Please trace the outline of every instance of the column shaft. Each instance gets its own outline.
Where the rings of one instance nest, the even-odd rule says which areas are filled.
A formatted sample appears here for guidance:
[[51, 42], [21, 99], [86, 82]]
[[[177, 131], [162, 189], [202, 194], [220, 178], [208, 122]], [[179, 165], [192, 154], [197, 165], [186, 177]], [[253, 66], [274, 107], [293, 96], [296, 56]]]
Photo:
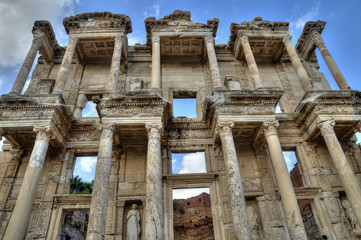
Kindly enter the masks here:
[[338, 140], [334, 131], [333, 127], [335, 123], [334, 121], [326, 121], [318, 124], [318, 128], [320, 128], [321, 132], [326, 144], [330, 154], [335, 167], [336, 167], [338, 174], [343, 186], [346, 193], [348, 199], [354, 211], [356, 217], [359, 224], [361, 224], [361, 189], [357, 179], [346, 157]]
[[152, 38], [152, 61], [151, 78], [151, 82], [150, 87], [153, 89], [160, 89], [161, 87], [161, 73], [160, 54], [160, 38], [158, 35], [154, 35]]
[[21, 94], [31, 69], [36, 56], [38, 52], [44, 41], [44, 36], [42, 35], [35, 35], [32, 44], [27, 55], [19, 72], [16, 79], [14, 84], [10, 92], [10, 94]]
[[219, 132], [221, 140], [226, 172], [228, 183], [229, 190], [231, 197], [231, 204], [233, 225], [236, 237], [236, 239], [252, 239], [250, 229], [245, 198], [242, 183], [242, 179], [240, 173], [236, 152], [234, 144], [232, 132], [233, 122], [219, 122], [217, 127], [217, 131]]
[[54, 87], [53, 94], [62, 94], [64, 90], [69, 73], [70, 68], [75, 50], [77, 43], [78, 39], [76, 37], [70, 36], [69, 35], [69, 40], [68, 45], [65, 52], [58, 74], [56, 78], [56, 82]]
[[211, 74], [213, 89], [222, 88], [222, 84], [221, 82], [218, 64], [215, 51], [214, 44], [214, 39], [212, 35], [213, 34], [208, 34], [205, 36], [205, 40], [208, 58]]
[[117, 83], [119, 76], [120, 64], [121, 60], [121, 56], [123, 44], [123, 36], [116, 36], [115, 39], [114, 47], [110, 72], [108, 80], [107, 90], [110, 91], [117, 91]]
[[293, 46], [291, 42], [291, 37], [289, 36], [287, 36], [283, 38], [283, 42], [287, 52], [294, 67], [298, 76], [300, 79], [301, 84], [304, 90], [312, 88], [312, 86], [309, 78], [307, 73], [302, 64], [301, 61], [298, 56], [296, 51]]
[[163, 221], [163, 201], [162, 178], [162, 172], [161, 149], [161, 143], [160, 141], [162, 125], [160, 124], [147, 124], [146, 128], [148, 132], [148, 139], [147, 162], [146, 189], [146, 196], [145, 233], [146, 239], [152, 239], [156, 240], [164, 238]]
[[113, 137], [114, 125], [100, 125], [102, 131], [99, 144], [98, 155], [92, 195], [89, 218], [87, 237], [86, 240], [104, 240], [106, 221], [106, 217], [108, 202], [108, 197], [109, 181], [111, 165], [112, 153]]
[[350, 88], [344, 77], [341, 72], [337, 65], [332, 56], [326, 47], [324, 42], [320, 34], [316, 32], [316, 36], [312, 39], [320, 51], [328, 67], [332, 74], [340, 89], [348, 89]]
[[271, 157], [273, 167], [275, 172], [275, 176], [277, 181], [283, 207], [289, 231], [292, 239], [307, 239], [307, 235], [303, 224], [303, 220], [300, 211], [295, 192], [291, 181], [278, 137], [276, 129], [279, 125], [278, 122], [265, 122], [263, 125], [263, 129], [269, 149]]
[[17, 199], [11, 218], [8, 225], [3, 239], [20, 240], [24, 239], [26, 234], [37, 190], [48, 147], [51, 134], [51, 130], [49, 126], [44, 127], [35, 127], [34, 130], [37, 134], [34, 147], [26, 170], [20, 190]]
[[259, 71], [255, 60], [248, 40], [248, 36], [244, 35], [240, 38], [240, 39], [243, 50], [248, 66], [252, 79], [254, 86], [255, 89], [263, 89], [262, 81], [260, 77]]

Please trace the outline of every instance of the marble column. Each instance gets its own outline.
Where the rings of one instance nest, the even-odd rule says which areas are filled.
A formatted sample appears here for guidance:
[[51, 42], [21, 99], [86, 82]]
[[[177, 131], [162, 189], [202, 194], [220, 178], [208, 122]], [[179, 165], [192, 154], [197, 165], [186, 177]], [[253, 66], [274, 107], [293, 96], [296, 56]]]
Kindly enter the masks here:
[[27, 55], [19, 72], [16, 79], [14, 84], [9, 94], [21, 94], [22, 91], [24, 87], [29, 74], [32, 67], [33, 63], [40, 48], [44, 42], [44, 34], [34, 34], [34, 38], [31, 46]]
[[49, 143], [52, 133], [50, 126], [43, 127], [34, 127], [34, 130], [37, 134], [34, 146], [32, 152], [23, 180], [17, 199], [11, 218], [8, 225], [3, 239], [20, 240], [24, 239], [26, 234], [32, 210], [43, 167], [46, 156]]
[[120, 36], [115, 36], [115, 40], [113, 53], [112, 60], [109, 77], [108, 76], [108, 81], [107, 90], [109, 91], [113, 91], [113, 92], [117, 91], [117, 84], [119, 76], [120, 64], [121, 60], [121, 56], [123, 45], [123, 36], [119, 35]]
[[287, 167], [277, 133], [276, 129], [280, 124], [276, 121], [263, 122], [262, 130], [265, 136], [268, 146], [271, 158], [272, 164], [274, 169], [284, 211], [288, 228], [290, 233], [291, 239], [307, 239], [307, 235], [303, 224], [303, 220], [300, 211], [296, 196]]
[[113, 124], [101, 124], [100, 126], [101, 134], [98, 151], [98, 155], [92, 195], [89, 217], [88, 230], [86, 240], [103, 240], [105, 235], [106, 219], [108, 200], [109, 180], [111, 167], [114, 126]]
[[56, 82], [54, 87], [53, 94], [62, 94], [64, 90], [69, 73], [70, 68], [74, 54], [75, 50], [78, 40], [78, 38], [74, 36], [69, 36], [68, 46], [67, 46], [58, 74], [56, 78]]
[[282, 40], [286, 49], [287, 52], [293, 65], [300, 80], [302, 86], [304, 90], [311, 89], [312, 87], [310, 80], [306, 71], [302, 64], [300, 59], [299, 59], [298, 55], [291, 42], [291, 36], [285, 36]]
[[344, 77], [341, 72], [337, 65], [332, 56], [326, 47], [324, 42], [320, 34], [319, 33], [315, 33], [313, 40], [314, 43], [320, 51], [328, 67], [334, 78], [340, 89], [348, 89], [350, 88]]
[[150, 123], [146, 125], [146, 129], [148, 133], [147, 165], [146, 182], [146, 197], [145, 230], [145, 238], [155, 240], [164, 239], [163, 220], [163, 201], [162, 178], [162, 170], [161, 149], [161, 145], [162, 123]]
[[213, 89], [218, 89], [222, 88], [222, 84], [221, 82], [218, 64], [215, 51], [214, 44], [214, 39], [212, 34], [210, 33], [209, 33], [205, 35], [205, 40], [208, 58], [211, 74]]
[[77, 100], [75, 107], [74, 114], [73, 114], [75, 118], [81, 118], [82, 116], [82, 111], [86, 106], [87, 102], [87, 98], [85, 94], [82, 92], [81, 91], [78, 95]]
[[263, 89], [262, 81], [260, 77], [259, 71], [251, 48], [248, 40], [248, 36], [246, 35], [242, 35], [242, 36], [240, 39], [240, 40], [243, 50], [247, 63], [252, 79], [254, 86], [255, 89]]
[[219, 133], [222, 144], [223, 155], [224, 159], [227, 179], [229, 190], [231, 197], [231, 206], [233, 225], [235, 233], [236, 239], [252, 239], [250, 229], [245, 198], [242, 183], [242, 179], [240, 173], [232, 132], [232, 128], [235, 124], [231, 121], [225, 121], [223, 122], [218, 122], [217, 127], [217, 132]]
[[361, 191], [359, 183], [345, 155], [334, 131], [333, 127], [336, 123], [332, 120], [319, 122], [318, 127], [320, 130], [328, 149], [335, 167], [337, 170], [340, 179], [349, 201], [355, 213], [358, 223], [361, 224]]
[[160, 89], [161, 87], [161, 72], [160, 53], [160, 37], [157, 35], [153, 35], [152, 38], [152, 60], [151, 79], [150, 88], [155, 89]]

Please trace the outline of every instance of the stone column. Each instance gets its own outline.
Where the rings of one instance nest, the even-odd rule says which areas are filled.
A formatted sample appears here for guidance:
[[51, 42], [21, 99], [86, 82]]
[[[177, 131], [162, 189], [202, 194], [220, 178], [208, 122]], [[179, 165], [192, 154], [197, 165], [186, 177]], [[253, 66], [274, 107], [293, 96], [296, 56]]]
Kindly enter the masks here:
[[73, 114], [75, 118], [81, 118], [82, 116], [82, 111], [86, 106], [87, 102], [87, 98], [85, 94], [82, 92], [81, 91], [78, 95], [77, 100], [75, 107], [74, 114]]
[[236, 239], [252, 239], [250, 231], [249, 222], [247, 212], [247, 208], [243, 189], [242, 184], [242, 179], [240, 173], [232, 132], [232, 128], [235, 124], [231, 121], [227, 121], [223, 122], [219, 122], [217, 125], [217, 131], [219, 134], [221, 139], [227, 179], [229, 190], [231, 197], [231, 205], [233, 225], [236, 237]]
[[160, 53], [160, 37], [157, 35], [153, 35], [152, 38], [152, 63], [151, 76], [151, 80], [150, 87], [153, 89], [160, 89], [161, 87], [161, 72]]
[[21, 94], [31, 69], [36, 56], [40, 48], [44, 42], [44, 34], [35, 34], [34, 37], [32, 44], [27, 55], [19, 72], [16, 79], [14, 84], [9, 94]]
[[326, 47], [324, 42], [320, 34], [319, 33], [315, 33], [313, 40], [314, 43], [320, 51], [328, 67], [332, 74], [340, 89], [348, 89], [350, 88], [344, 77], [341, 72], [337, 65], [332, 56]]
[[145, 229], [145, 233], [146, 239], [154, 239], [152, 240], [164, 239], [163, 220], [163, 201], [162, 178], [162, 171], [161, 148], [161, 141], [162, 123], [155, 123], [153, 124], [146, 124], [146, 129], [148, 133], [147, 165], [146, 184], [146, 198]]
[[355, 213], [358, 223], [361, 224], [361, 191], [360, 186], [357, 179], [354, 174], [338, 140], [334, 131], [333, 127], [336, 123], [332, 120], [321, 122], [317, 125], [320, 130], [328, 149], [335, 167], [337, 170], [338, 174], [346, 193], [348, 199]]
[[250, 46], [247, 35], [242, 35], [242, 36], [240, 39], [243, 50], [247, 63], [252, 79], [254, 86], [255, 89], [263, 89], [262, 81], [260, 77], [259, 71]]
[[109, 180], [111, 167], [114, 126], [113, 124], [104, 124], [100, 125], [101, 135], [99, 145], [97, 162], [92, 195], [89, 217], [88, 230], [86, 240], [103, 240], [105, 233], [106, 219], [108, 200]]
[[205, 40], [208, 58], [211, 74], [213, 89], [218, 89], [222, 88], [222, 84], [221, 82], [218, 64], [215, 51], [214, 44], [214, 39], [211, 33], [209, 33], [205, 35]]
[[307, 239], [307, 235], [304, 227], [302, 218], [297, 200], [287, 167], [283, 154], [281, 146], [278, 137], [276, 129], [280, 124], [276, 121], [271, 121], [263, 123], [262, 130], [265, 136], [268, 146], [270, 154], [273, 167], [275, 172], [275, 176], [277, 181], [283, 207], [285, 215], [288, 228], [292, 239]]
[[56, 78], [56, 82], [54, 87], [53, 94], [62, 94], [64, 90], [69, 73], [70, 68], [75, 50], [78, 40], [78, 38], [73, 36], [69, 36], [69, 40], [68, 45], [65, 52], [58, 74]]
[[37, 134], [34, 146], [23, 180], [17, 199], [11, 218], [8, 225], [3, 239], [20, 240], [24, 239], [26, 234], [37, 190], [41, 174], [50, 140], [52, 133], [50, 126], [43, 127], [34, 127], [34, 130]]
[[303, 66], [298, 56], [296, 51], [293, 46], [291, 42], [291, 36], [285, 36], [282, 41], [283, 41], [284, 45], [292, 63], [295, 69], [297, 74], [300, 79], [301, 84], [304, 90], [306, 90], [312, 88], [312, 86], [309, 78], [306, 71]]
[[113, 91], [113, 92], [117, 91], [117, 83], [119, 76], [120, 64], [121, 60], [121, 56], [123, 45], [123, 36], [120, 35], [115, 37], [115, 40], [113, 53], [112, 60], [109, 77], [108, 76], [108, 81], [107, 90], [109, 91]]

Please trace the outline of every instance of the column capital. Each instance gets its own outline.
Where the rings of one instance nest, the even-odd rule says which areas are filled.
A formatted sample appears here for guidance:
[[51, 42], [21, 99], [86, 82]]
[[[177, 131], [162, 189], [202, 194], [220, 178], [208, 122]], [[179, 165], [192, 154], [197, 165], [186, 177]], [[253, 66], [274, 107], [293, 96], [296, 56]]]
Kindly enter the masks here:
[[112, 138], [115, 127], [115, 124], [113, 123], [110, 124], [102, 123], [98, 125], [98, 130], [101, 131], [101, 139], [104, 138], [108, 138], [106, 137]]
[[293, 38], [289, 35], [286, 36], [285, 35], [282, 39], [282, 41], [285, 45], [286, 42], [291, 42], [291, 38]]
[[313, 39], [312, 39], [314, 43], [317, 47], [322, 45], [326, 45], [325, 44], [321, 35], [317, 32], [316, 32], [314, 33], [313, 34]]
[[124, 39], [124, 38], [123, 34], [119, 34], [121, 35], [117, 35], [113, 38], [117, 41], [123, 41]]
[[24, 149], [15, 147], [11, 147], [13, 148], [10, 148], [11, 158], [10, 156], [10, 161], [13, 162], [18, 162], [20, 161], [22, 156], [24, 152]]
[[321, 133], [322, 135], [335, 134], [333, 127], [334, 127], [335, 123], [335, 121], [333, 120], [327, 120], [325, 121], [319, 122], [317, 125], [317, 126], [321, 131]]
[[35, 126], [33, 129], [33, 131], [37, 134], [36, 139], [36, 141], [41, 141], [43, 140], [48, 141], [53, 138], [54, 138], [54, 134], [52, 130], [51, 126]]
[[39, 49], [40, 47], [43, 43], [44, 41], [44, 37], [45, 37], [43, 32], [36, 32], [38, 33], [33, 33], [33, 44], [35, 44]]
[[212, 34], [213, 33], [207, 33], [204, 37], [206, 43], [214, 43], [214, 38]]
[[76, 44], [78, 40], [78, 38], [76, 36], [72, 35], [70, 35], [68, 40], [68, 44]]
[[245, 34], [243, 34], [240, 38], [241, 42], [244, 43], [249, 42], [249, 39], [247, 35]]
[[232, 129], [234, 126], [235, 125], [233, 121], [220, 121], [222, 122], [218, 122], [216, 128], [216, 133], [217, 133], [221, 136], [232, 135]]
[[154, 42], [160, 43], [160, 36], [158, 35], [152, 35], [152, 43], [156, 43]]
[[279, 122], [277, 121], [266, 121], [262, 124], [261, 131], [265, 136], [266, 137], [270, 136], [271, 135], [278, 135], [277, 133], [277, 129], [279, 126]]
[[161, 123], [146, 123], [145, 127], [147, 131], [149, 137], [150, 137], [155, 133], [159, 133], [157, 134], [162, 135], [163, 131], [163, 124]]

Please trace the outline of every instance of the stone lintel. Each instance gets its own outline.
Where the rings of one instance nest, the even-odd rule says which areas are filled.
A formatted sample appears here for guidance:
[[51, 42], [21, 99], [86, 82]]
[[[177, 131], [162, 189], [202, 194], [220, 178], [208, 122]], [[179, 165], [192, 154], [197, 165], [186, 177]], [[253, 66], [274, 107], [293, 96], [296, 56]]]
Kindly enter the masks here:
[[34, 24], [32, 32], [33, 32], [34, 38], [35, 38], [38, 33], [44, 33], [43, 37], [44, 41], [39, 51], [47, 62], [51, 62], [53, 59], [55, 54], [54, 49], [59, 46], [58, 45], [53, 29], [49, 21], [40, 20], [42, 21], [35, 21]]

